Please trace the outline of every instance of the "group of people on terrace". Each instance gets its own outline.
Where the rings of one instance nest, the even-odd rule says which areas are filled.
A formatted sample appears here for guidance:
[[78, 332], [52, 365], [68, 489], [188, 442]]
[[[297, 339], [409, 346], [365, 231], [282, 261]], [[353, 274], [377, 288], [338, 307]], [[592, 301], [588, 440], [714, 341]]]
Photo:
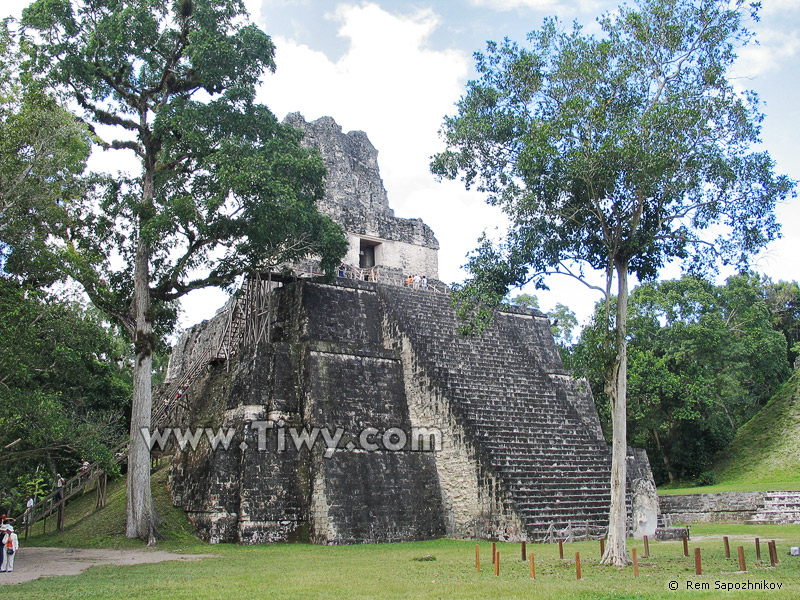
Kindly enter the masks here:
[[[377, 267], [373, 267], [365, 268], [355, 267], [341, 263], [336, 271], [337, 277], [365, 281], [371, 281], [375, 282], [379, 281], [378, 276]], [[424, 290], [433, 289], [430, 285], [426, 275], [410, 274], [402, 278], [402, 283], [405, 287]], [[391, 283], [398, 283], [391, 275], [385, 281]]]
[[428, 281], [426, 276], [421, 276], [416, 274], [414, 275], [408, 275], [405, 281], [405, 286], [415, 289], [428, 289]]

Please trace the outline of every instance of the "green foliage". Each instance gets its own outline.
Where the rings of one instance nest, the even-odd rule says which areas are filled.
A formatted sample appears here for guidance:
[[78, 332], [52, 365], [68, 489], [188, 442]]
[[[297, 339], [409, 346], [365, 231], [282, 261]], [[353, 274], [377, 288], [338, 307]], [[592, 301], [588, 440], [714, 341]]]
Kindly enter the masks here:
[[11, 280], [0, 278], [0, 468], [0, 487], [3, 491], [4, 512], [21, 511], [28, 492], [49, 492], [57, 470], [66, 476], [74, 474], [82, 460], [101, 460], [114, 472], [110, 448], [117, 444], [127, 430], [128, 424], [125, 416], [129, 408], [131, 391], [129, 349], [118, 337], [119, 332], [109, 331], [96, 314], [77, 305], [57, 300], [42, 293], [30, 291]]
[[800, 287], [796, 281], [788, 282], [783, 281], [775, 282], [765, 278], [766, 299], [774, 327], [783, 333], [786, 338], [788, 349], [787, 353], [790, 364], [794, 363], [800, 353]]
[[[738, 430], [774, 393], [789, 374], [785, 336], [774, 328], [767, 300], [769, 289], [757, 276], [741, 275], [730, 278], [722, 287], [691, 276], [674, 281], [642, 284], [632, 292], [629, 302], [628, 341], [629, 364], [628, 412], [629, 444], [647, 448], [653, 469], [659, 480], [695, 478], [710, 471], [714, 455], [728, 444]], [[611, 357], [604, 342], [605, 323], [605, 304], [598, 303], [593, 322], [584, 330], [574, 352], [572, 368], [589, 379], [602, 416], [606, 417], [609, 413], [604, 374]]]
[[[96, 507], [96, 497], [93, 490], [68, 502], [64, 512], [64, 531], [58, 531], [49, 522], [47, 534], [43, 533], [43, 521], [35, 524], [25, 545], [44, 547], [117, 548], [135, 548], [140, 546], [139, 542], [125, 538], [126, 506], [126, 482], [124, 477], [108, 482], [106, 493], [106, 504], [100, 511]], [[153, 499], [161, 519], [159, 531], [162, 536], [161, 545], [166, 549], [180, 549], [188, 545], [201, 545], [200, 541], [196, 538], [195, 529], [181, 509], [173, 505], [167, 486], [167, 480], [170, 468], [168, 464], [154, 473], [152, 480]]]
[[70, 234], [48, 250], [56, 254], [67, 273], [82, 284], [94, 303], [134, 333], [133, 285], [137, 251], [144, 253], [155, 323], [161, 314], [165, 329], [170, 327], [174, 310], [170, 303], [190, 291], [207, 286], [232, 286], [240, 274], [256, 268], [267, 268], [311, 254], [321, 256], [323, 266], [332, 271], [347, 248], [340, 227], [316, 211], [315, 203], [323, 193], [324, 167], [317, 153], [299, 147], [300, 133], [279, 123], [268, 108], [255, 102], [255, 87], [264, 71], [274, 69], [274, 48], [270, 38], [249, 21], [240, 0], [197, 0], [178, 2], [100, 0], [96, 2], [38, 0], [23, 12], [23, 23], [32, 34], [25, 42], [31, 57], [24, 65], [32, 77], [73, 99], [81, 107], [83, 120], [94, 130], [115, 137], [95, 140], [105, 149], [132, 151], [142, 167], [140, 176], [119, 175], [97, 183], [97, 193], [63, 207]]
[[519, 294], [511, 300], [512, 304], [525, 308], [532, 308], [539, 309], [539, 302], [537, 296], [529, 294]]
[[20, 50], [11, 19], [6, 19], [0, 26], [0, 241], [0, 268], [6, 273], [13, 273], [35, 286], [45, 286], [58, 277], [57, 265], [51, 256], [41, 250], [51, 234], [64, 235], [66, 223], [62, 207], [85, 194], [87, 181], [82, 176], [91, 145], [89, 130], [66, 110], [36, 82], [22, 80], [18, 68], [25, 55]]

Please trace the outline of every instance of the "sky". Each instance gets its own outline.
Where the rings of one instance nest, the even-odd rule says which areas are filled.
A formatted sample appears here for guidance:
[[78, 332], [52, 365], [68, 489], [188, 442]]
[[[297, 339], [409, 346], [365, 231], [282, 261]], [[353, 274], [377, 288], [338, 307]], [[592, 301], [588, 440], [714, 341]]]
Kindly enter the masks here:
[[[596, 0], [470, 0], [462, 2], [424, 1], [327, 2], [319, 0], [244, 0], [254, 21], [271, 36], [276, 46], [277, 73], [265, 75], [257, 95], [279, 118], [298, 110], [309, 121], [326, 115], [334, 118], [345, 131], [363, 130], [378, 150], [378, 161], [391, 206], [399, 217], [420, 218], [432, 228], [440, 243], [439, 262], [440, 279], [448, 282], [464, 280], [462, 266], [483, 230], [496, 237], [505, 225], [500, 211], [488, 206], [480, 193], [465, 191], [460, 181], [439, 182], [429, 173], [429, 158], [444, 147], [437, 133], [446, 115], [452, 115], [469, 79], [475, 78], [473, 52], [483, 50], [488, 40], [500, 41], [505, 37], [524, 43], [526, 33], [538, 28], [546, 16], [557, 16], [566, 23], [576, 20], [590, 31], [597, 30], [596, 17], [615, 8], [618, 3]], [[800, 130], [800, 0], [762, 0], [761, 21], [752, 25], [760, 44], [742, 49], [733, 74], [735, 86], [759, 93], [766, 116], [762, 131], [763, 146], [776, 162], [776, 171], [800, 181], [800, 157], [797, 153]], [[778, 207], [777, 213], [784, 235], [753, 260], [755, 269], [777, 280], [794, 280], [800, 277], [800, 200], [794, 199]], [[567, 278], [555, 276], [547, 280], [551, 291], [523, 290], [537, 294], [545, 311], [559, 302], [570, 307], [584, 324], [600, 295]], [[226, 299], [219, 290], [202, 290], [184, 297], [181, 324], [187, 326], [211, 317]], [[91, 157], [94, 168], [119, 167], [120, 160], [105, 153]], [[29, 0], [4, 0], [5, 12], [17, 16]], [[680, 276], [678, 265], [666, 267], [661, 278]]]

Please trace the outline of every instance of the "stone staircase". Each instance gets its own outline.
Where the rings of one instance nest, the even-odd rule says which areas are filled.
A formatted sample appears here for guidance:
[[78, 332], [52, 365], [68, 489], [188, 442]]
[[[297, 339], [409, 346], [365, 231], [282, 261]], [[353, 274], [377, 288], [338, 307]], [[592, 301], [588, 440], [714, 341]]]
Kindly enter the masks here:
[[761, 524], [767, 523], [780, 524], [800, 524], [800, 491], [772, 491], [764, 493], [763, 504], [759, 507], [758, 512], [748, 521]]
[[550, 527], [563, 528], [574, 522], [599, 529], [606, 526], [610, 499], [610, 452], [607, 445], [589, 430], [575, 406], [554, 386], [540, 356], [551, 354], [549, 348], [531, 348], [531, 342], [542, 332], [526, 331], [540, 326], [530, 315], [499, 313], [489, 328], [475, 338], [465, 338], [458, 333], [460, 323], [447, 295], [387, 286], [377, 286], [388, 317], [410, 341], [416, 359], [439, 389], [477, 451], [481, 466], [499, 480], [507, 498], [532, 539], [542, 539]]

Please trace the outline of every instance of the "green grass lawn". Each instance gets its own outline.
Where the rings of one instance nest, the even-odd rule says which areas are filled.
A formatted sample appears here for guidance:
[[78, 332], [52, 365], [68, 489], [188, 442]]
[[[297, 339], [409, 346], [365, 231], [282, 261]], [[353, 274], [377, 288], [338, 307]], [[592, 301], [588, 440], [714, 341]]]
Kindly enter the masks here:
[[[706, 539], [690, 541], [690, 555], [696, 546], [702, 550], [704, 575], [695, 576], [693, 558], [684, 558], [680, 542], [651, 542], [651, 559], [641, 559], [640, 577], [634, 579], [632, 568], [621, 570], [600, 566], [598, 542], [583, 542], [565, 545], [565, 560], [559, 560], [557, 545], [528, 545], [529, 552], [535, 552], [537, 580], [529, 579], [528, 565], [520, 560], [519, 544], [499, 544], [501, 575], [495, 578], [490, 565], [490, 544], [481, 542], [482, 572], [474, 570], [474, 542], [449, 540], [411, 543], [328, 547], [303, 544], [280, 544], [257, 546], [187, 544], [185, 551], [212, 552], [220, 556], [196, 562], [175, 562], [125, 567], [94, 567], [82, 575], [43, 579], [18, 586], [0, 588], [1, 597], [12, 599], [128, 598], [213, 599], [278, 598], [366, 599], [385, 598], [568, 598], [620, 600], [639, 598], [743, 598], [760, 597], [796, 599], [800, 596], [800, 559], [785, 556], [790, 544], [800, 545], [800, 527], [718, 526], [693, 527], [693, 535]], [[781, 565], [774, 569], [756, 564], [751, 535], [760, 535], [763, 539], [780, 538]], [[734, 561], [725, 559], [721, 540], [715, 536], [722, 532], [735, 536], [747, 535], [747, 540], [731, 539], [732, 546], [745, 545], [749, 573], [738, 573]], [[781, 591], [723, 593], [713, 588], [717, 581], [727, 584], [762, 581], [782, 583]], [[580, 551], [583, 575], [582, 581], [576, 581], [574, 554]], [[711, 589], [686, 591], [687, 583], [708, 583]], [[667, 587], [673, 580], [681, 590], [676, 594]], [[436, 560], [414, 560], [432, 555]], [[642, 544], [634, 544], [641, 555]]]
[[[154, 499], [164, 519], [159, 549], [219, 555], [196, 562], [169, 562], [147, 565], [94, 567], [78, 576], [47, 578], [17, 586], [0, 586], [0, 598], [17, 599], [194, 599], [307, 598], [335, 599], [434, 598], [488, 599], [493, 598], [624, 600], [638, 598], [800, 598], [800, 559], [786, 556], [789, 545], [800, 545], [800, 526], [700, 525], [693, 527], [690, 551], [699, 546], [702, 550], [704, 575], [695, 576], [693, 558], [684, 558], [680, 542], [651, 542], [651, 559], [641, 559], [640, 577], [634, 578], [632, 568], [620, 570], [599, 565], [599, 542], [583, 542], [565, 545], [565, 560], [559, 560], [557, 545], [530, 544], [527, 551], [535, 553], [537, 580], [530, 580], [528, 566], [520, 560], [519, 544], [498, 544], [501, 560], [501, 576], [494, 577], [490, 561], [490, 543], [480, 542], [482, 572], [474, 570], [475, 542], [448, 540], [395, 544], [347, 546], [314, 546], [306, 544], [278, 544], [258, 546], [208, 545], [195, 538], [183, 513], [171, 506], [166, 490], [166, 469], [154, 475]], [[18, 564], [25, 560], [25, 545], [73, 547], [142, 547], [141, 542], [124, 539], [125, 482], [109, 483], [108, 505], [95, 512], [93, 492], [70, 503], [65, 516], [65, 531], [34, 535], [23, 542]], [[755, 564], [754, 537], [779, 540], [781, 564], [775, 569]], [[782, 584], [781, 591], [757, 592], [723, 592], [713, 589], [716, 581], [730, 584], [761, 580]], [[736, 545], [745, 545], [749, 573], [737, 573], [735, 562], [725, 559], [721, 535], [740, 536], [730, 539], [734, 554]], [[574, 557], [580, 551], [583, 575], [582, 581], [576, 581]], [[686, 590], [687, 583], [709, 583], [710, 590]], [[641, 556], [643, 544], [631, 540], [629, 548], [636, 547]], [[679, 592], [668, 589], [671, 581], [677, 582]], [[414, 560], [430, 556], [436, 560]]]

